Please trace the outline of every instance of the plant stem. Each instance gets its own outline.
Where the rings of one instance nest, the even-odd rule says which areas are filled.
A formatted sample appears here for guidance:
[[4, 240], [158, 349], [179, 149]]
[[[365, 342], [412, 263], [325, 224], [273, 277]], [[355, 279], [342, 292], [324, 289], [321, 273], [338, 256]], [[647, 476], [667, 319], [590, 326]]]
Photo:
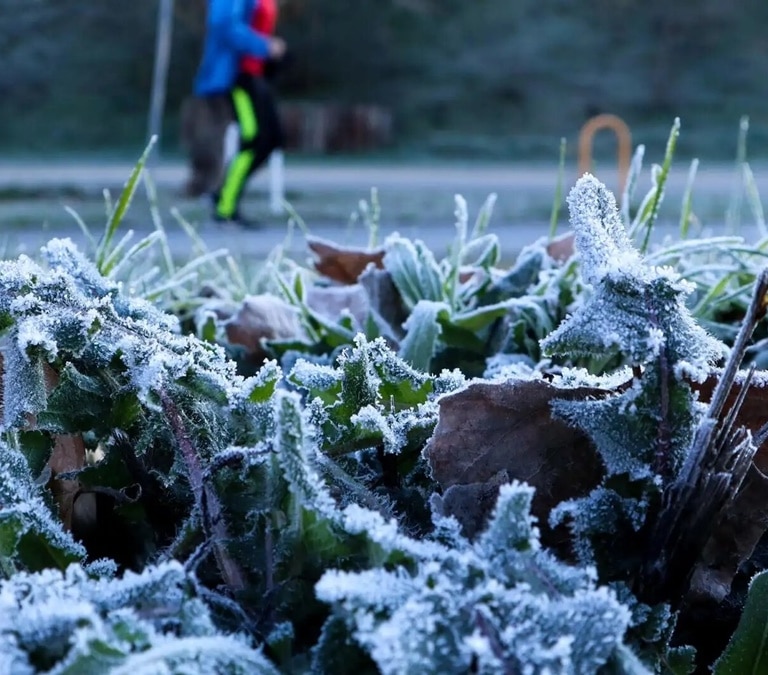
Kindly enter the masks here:
[[714, 391], [707, 415], [713, 419], [719, 418], [744, 356], [753, 332], [759, 322], [764, 318], [768, 304], [768, 269], [764, 269], [757, 278], [751, 302], [741, 326], [724, 371]]
[[227, 552], [225, 543], [228, 537], [221, 504], [215, 492], [204, 480], [203, 468], [196, 450], [185, 428], [177, 406], [165, 391], [160, 391], [160, 397], [162, 406], [171, 426], [185, 464], [195, 500], [199, 508], [208, 531], [213, 540], [214, 554], [225, 582], [233, 589], [240, 590], [245, 587], [245, 579], [243, 573]]

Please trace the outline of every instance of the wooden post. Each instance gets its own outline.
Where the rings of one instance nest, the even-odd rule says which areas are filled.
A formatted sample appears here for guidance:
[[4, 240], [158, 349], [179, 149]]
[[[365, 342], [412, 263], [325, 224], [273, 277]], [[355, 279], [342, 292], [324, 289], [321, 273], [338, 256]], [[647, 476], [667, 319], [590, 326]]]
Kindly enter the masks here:
[[618, 145], [618, 169], [619, 181], [618, 192], [622, 193], [626, 183], [631, 160], [631, 134], [628, 125], [618, 116], [611, 114], [600, 114], [587, 121], [581, 129], [578, 142], [579, 148], [579, 160], [578, 171], [580, 177], [591, 169], [593, 140], [597, 131], [607, 128], [613, 131], [617, 139]]
[[160, 141], [170, 58], [172, 40], [173, 12], [174, 0], [160, 0], [157, 21], [155, 56], [151, 96], [148, 126], [148, 137], [157, 136], [158, 141], [154, 156], [158, 159], [160, 152]]

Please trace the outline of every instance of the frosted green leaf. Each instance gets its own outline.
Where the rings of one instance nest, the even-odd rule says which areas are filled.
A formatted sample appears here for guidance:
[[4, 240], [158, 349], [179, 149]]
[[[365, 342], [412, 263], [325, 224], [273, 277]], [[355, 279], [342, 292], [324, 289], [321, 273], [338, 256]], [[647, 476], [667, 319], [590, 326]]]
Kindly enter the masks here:
[[[532, 489], [517, 483], [503, 487], [489, 528], [474, 546], [460, 536], [455, 522], [436, 518], [436, 535], [451, 545], [416, 541], [400, 533], [395, 522], [354, 505], [344, 510], [344, 527], [347, 532], [364, 534], [390, 555], [381, 557], [378, 568], [356, 573], [328, 570], [315, 587], [319, 598], [334, 605], [334, 617], [343, 617], [352, 630], [353, 637], [383, 673], [513, 672], [596, 673], [618, 652], [627, 650], [622, 638], [631, 620], [631, 611], [607, 588], [594, 586], [594, 571], [568, 567], [540, 548], [529, 510]], [[392, 564], [399, 549], [401, 566]]]
[[575, 243], [581, 262], [581, 274], [587, 283], [595, 285], [610, 273], [632, 274], [640, 267], [640, 255], [634, 248], [620, 217], [614, 196], [603, 184], [590, 174], [586, 174], [580, 178], [572, 189], [567, 200], [570, 211], [570, 220], [575, 233]]
[[315, 467], [315, 457], [317, 453], [313, 430], [302, 409], [299, 396], [293, 392], [278, 391], [274, 398], [275, 435], [274, 448], [284, 476], [290, 490], [297, 498], [301, 506], [309, 510], [313, 510], [330, 519], [335, 519], [337, 515], [336, 505]]
[[12, 673], [41, 672], [93, 675], [101, 673], [157, 673], [190, 672], [265, 673], [275, 675], [277, 671], [259, 651], [253, 649], [243, 637], [221, 634], [216, 628], [208, 609], [194, 594], [195, 584], [177, 561], [147, 568], [140, 575], [128, 571], [122, 579], [89, 577], [81, 567], [73, 565], [64, 572], [49, 570], [36, 574], [18, 574], [0, 584], [0, 645], [4, 646], [0, 660], [0, 669], [13, 663]]
[[443, 282], [439, 267], [431, 251], [420, 241], [413, 242], [394, 233], [384, 242], [386, 251], [383, 261], [384, 268], [391, 274], [392, 279], [408, 309], [413, 309], [420, 300], [444, 301]]
[[432, 359], [438, 350], [439, 339], [442, 332], [440, 321], [449, 321], [450, 309], [446, 303], [426, 300], [421, 300], [415, 306], [403, 326], [406, 332], [406, 337], [401, 342], [398, 356], [413, 367], [422, 371], [429, 372]]

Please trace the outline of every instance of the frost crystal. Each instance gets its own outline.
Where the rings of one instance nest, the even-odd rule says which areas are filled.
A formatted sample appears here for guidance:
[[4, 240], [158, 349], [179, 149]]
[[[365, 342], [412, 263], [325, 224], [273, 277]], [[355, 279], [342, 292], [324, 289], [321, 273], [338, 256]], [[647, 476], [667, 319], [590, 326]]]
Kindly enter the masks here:
[[5, 323], [10, 324], [9, 343], [5, 350], [5, 425], [17, 425], [24, 413], [38, 413], [44, 404], [43, 364], [58, 359], [64, 361], [86, 359], [93, 364], [104, 366], [117, 359], [124, 365], [130, 385], [144, 403], [154, 406], [153, 395], [172, 381], [185, 379], [220, 392], [224, 398], [234, 398], [242, 388], [242, 378], [236, 374], [235, 365], [226, 359], [222, 348], [178, 334], [178, 319], [161, 312], [144, 300], [123, 296], [118, 285], [100, 276], [94, 265], [84, 258], [69, 240], [53, 240], [41, 251], [48, 267], [42, 267], [22, 255], [18, 260], [0, 263], [0, 312]]
[[514, 672], [531, 673], [596, 673], [622, 644], [623, 637], [632, 615], [609, 588], [594, 586], [594, 572], [565, 566], [540, 547], [530, 514], [531, 488], [515, 483], [501, 488], [497, 506], [486, 533], [473, 545], [459, 536], [455, 523], [436, 519], [436, 532], [449, 538], [453, 547], [434, 542], [425, 547], [398, 533], [395, 525], [356, 506], [345, 510], [345, 530], [365, 532], [386, 550], [402, 552], [412, 562], [358, 573], [327, 571], [315, 587], [319, 598], [334, 605], [335, 616], [341, 616], [352, 629], [355, 638], [385, 674], [467, 672], [473, 668], [480, 673]]
[[632, 273], [639, 268], [640, 257], [632, 245], [627, 232], [621, 220], [613, 194], [591, 174], [584, 174], [570, 193], [567, 200], [570, 209], [571, 221], [576, 237], [576, 247], [579, 252], [582, 276], [587, 283], [595, 285], [611, 272]]
[[277, 673], [267, 660], [239, 637], [219, 634], [206, 606], [194, 596], [194, 584], [177, 561], [147, 569], [139, 575], [128, 572], [123, 579], [92, 579], [78, 565], [70, 566], [64, 573], [49, 570], [36, 574], [17, 574], [0, 585], [0, 673], [62, 672], [158, 673], [185, 672]]

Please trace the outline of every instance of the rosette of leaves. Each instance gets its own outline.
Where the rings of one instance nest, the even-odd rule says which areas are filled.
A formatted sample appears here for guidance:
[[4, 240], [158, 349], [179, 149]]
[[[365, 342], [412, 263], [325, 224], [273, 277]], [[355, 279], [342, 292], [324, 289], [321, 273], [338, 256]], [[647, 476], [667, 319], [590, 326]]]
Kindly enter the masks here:
[[[498, 502], [486, 529], [474, 544], [463, 538], [455, 520], [435, 516], [435, 533], [430, 540], [415, 541], [398, 533], [395, 524], [351, 506], [344, 513], [346, 529], [362, 531], [381, 552], [381, 565], [355, 574], [336, 570], [326, 572], [317, 584], [317, 595], [335, 608], [314, 651], [317, 672], [445, 673], [466, 672], [488, 673], [529, 672], [595, 673], [604, 667], [615, 673], [647, 673], [623, 640], [631, 614], [610, 589], [596, 586], [592, 571], [563, 565], [541, 547], [529, 510], [533, 489], [516, 482], [501, 487]], [[367, 669], [358, 652], [362, 649], [376, 665]]]
[[456, 236], [446, 257], [440, 259], [420, 240], [413, 241], [397, 234], [390, 235], [380, 248], [364, 250], [347, 248], [313, 239], [308, 243], [319, 259], [315, 262], [317, 270], [342, 286], [310, 286], [306, 270], [297, 269], [288, 277], [277, 276], [282, 298], [296, 308], [304, 335], [268, 342], [267, 347], [283, 364], [285, 354], [313, 355], [315, 361], [329, 362], [361, 332], [370, 340], [383, 336], [399, 356], [418, 371], [438, 373], [445, 368], [459, 368], [468, 375], [483, 373], [486, 359], [508, 342], [514, 350], [530, 350], [532, 359], [538, 356], [537, 340], [555, 326], [548, 314], [552, 297], [542, 288], [536, 297], [526, 298], [526, 290], [538, 281], [538, 273], [552, 262], [544, 246], [537, 246], [534, 254], [524, 256], [514, 270], [506, 274], [499, 270], [500, 244], [497, 235], [486, 232], [495, 199], [494, 194], [485, 202], [470, 232], [466, 201], [456, 196]]
[[[106, 504], [103, 510], [132, 530], [144, 528], [136, 547], [120, 560], [121, 564], [137, 568], [159, 546], [165, 546], [202, 497], [201, 475], [209, 459], [240, 435], [259, 435], [258, 416], [241, 425], [231, 411], [260, 396], [262, 380], [239, 378], [219, 348], [178, 333], [176, 319], [160, 312], [146, 302], [123, 294], [118, 283], [103, 278], [69, 241], [53, 240], [42, 251], [45, 267], [25, 257], [0, 263], [0, 314], [4, 328], [3, 371], [3, 407], [5, 427], [27, 457], [56, 454], [55, 437], [64, 434], [78, 436], [81, 456], [73, 458], [70, 467], [56, 466], [62, 476], [49, 474], [46, 479], [75, 478], [94, 500]], [[84, 468], [86, 451], [107, 454], [99, 466]], [[263, 385], [271, 392], [275, 381]]]
[[421, 453], [436, 424], [438, 411], [436, 403], [439, 396], [462, 386], [466, 378], [458, 371], [430, 375], [416, 370], [394, 353], [382, 338], [370, 341], [358, 334], [352, 345], [341, 352], [333, 365], [322, 365], [299, 359], [286, 379], [305, 393], [313, 423], [321, 430], [320, 441], [323, 455], [335, 461], [337, 470], [341, 469], [385, 501], [394, 500], [394, 507], [411, 526], [428, 529], [428, 510], [425, 506], [433, 487], [426, 475]]

